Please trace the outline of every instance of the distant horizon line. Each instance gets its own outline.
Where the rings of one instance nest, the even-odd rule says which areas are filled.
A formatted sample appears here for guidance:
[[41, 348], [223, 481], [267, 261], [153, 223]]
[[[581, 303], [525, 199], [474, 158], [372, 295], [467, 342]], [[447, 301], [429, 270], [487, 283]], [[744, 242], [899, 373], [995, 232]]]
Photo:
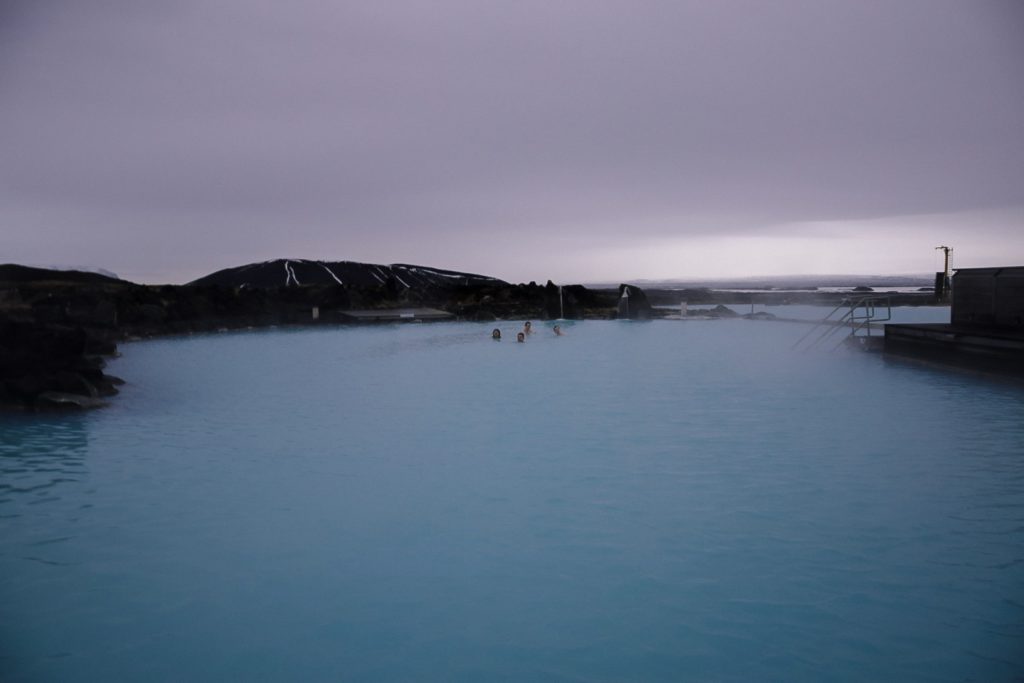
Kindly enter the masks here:
[[[890, 280], [894, 279], [913, 280], [911, 284], [930, 283], [934, 277], [934, 273], [923, 271], [919, 272], [880, 273], [798, 273], [770, 275], [766, 274], [753, 275], [691, 276], [619, 278], [604, 278], [598, 277], [575, 280], [571, 283], [587, 286], [627, 284], [642, 285], [658, 284], [689, 285], [733, 283], [753, 284], [760, 282], [776, 283], [790, 281], [805, 283], [824, 280]], [[91, 272], [122, 279], [115, 271], [102, 267], [66, 264], [16, 263], [12, 265], [63, 271]], [[334, 260], [289, 258], [280, 257], [219, 268], [210, 273], [280, 260], [323, 262], [328, 263]], [[420, 264], [404, 264], [420, 267], [470, 274], [480, 274], [443, 267]], [[368, 262], [350, 261], [370, 265], [392, 265], [399, 264], [372, 264]], [[495, 276], [483, 275], [497, 279], [506, 279]], [[554, 278], [545, 278], [550, 281], [555, 282]], [[955, 271], [963, 268], [951, 268]], [[524, 282], [537, 281], [533, 279]], [[514, 285], [513, 280], [507, 280]]]

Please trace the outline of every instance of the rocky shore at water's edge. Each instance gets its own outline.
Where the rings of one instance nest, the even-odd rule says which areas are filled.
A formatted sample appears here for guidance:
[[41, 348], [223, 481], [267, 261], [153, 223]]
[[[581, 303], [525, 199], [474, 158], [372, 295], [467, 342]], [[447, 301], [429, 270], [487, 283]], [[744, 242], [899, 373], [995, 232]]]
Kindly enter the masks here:
[[[116, 392], [121, 380], [104, 372], [106, 359], [116, 354], [120, 341], [160, 336], [288, 325], [339, 325], [353, 322], [350, 312], [429, 307], [443, 311], [460, 320], [485, 321], [520, 318], [615, 318], [620, 291], [591, 291], [581, 286], [564, 286], [528, 284], [513, 285], [489, 278], [466, 279], [443, 271], [443, 277], [413, 279], [414, 272], [381, 270], [366, 282], [341, 285], [336, 282], [231, 284], [203, 283], [156, 286], [141, 285], [96, 274], [0, 265], [0, 408], [28, 410], [96, 407]], [[650, 317], [650, 305], [642, 305], [642, 292], [635, 290], [631, 317]], [[297, 281], [311, 279], [300, 271], [291, 273]]]
[[[26, 410], [96, 407], [116, 392], [121, 380], [104, 372], [105, 359], [117, 354], [117, 342], [137, 338], [286, 325], [337, 325], [351, 323], [353, 311], [432, 307], [463, 321], [491, 321], [507, 319], [575, 319], [656, 318], [667, 312], [656, 306], [674, 306], [684, 300], [696, 305], [718, 305], [720, 316], [733, 314], [724, 304], [741, 304], [764, 299], [755, 293], [732, 294], [707, 290], [642, 290], [629, 284], [610, 289], [590, 289], [580, 285], [509, 284], [495, 279], [422, 269], [420, 274], [440, 273], [443, 277], [421, 277], [410, 284], [410, 272], [381, 273], [360, 283], [342, 284], [331, 270], [332, 281], [307, 284], [289, 282], [275, 286], [202, 282], [185, 285], [141, 285], [96, 274], [0, 265], [0, 407]], [[807, 292], [813, 303], [822, 303], [820, 294]], [[931, 303], [926, 297], [917, 296], [917, 303]]]

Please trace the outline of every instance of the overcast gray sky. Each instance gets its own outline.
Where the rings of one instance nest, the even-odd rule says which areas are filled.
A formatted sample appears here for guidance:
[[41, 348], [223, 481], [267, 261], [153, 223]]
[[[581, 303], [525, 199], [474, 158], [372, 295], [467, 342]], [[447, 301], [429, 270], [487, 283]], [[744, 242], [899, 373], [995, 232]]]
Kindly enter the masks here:
[[183, 282], [217, 269], [277, 257], [415, 263], [483, 273], [515, 281], [570, 281], [804, 273], [902, 273], [934, 270], [936, 244], [953, 245], [955, 266], [1024, 265], [1024, 2], [1017, 0], [604, 1], [600, 0], [419, 1], [261, 0], [0, 0], [0, 262], [103, 267], [140, 282]]

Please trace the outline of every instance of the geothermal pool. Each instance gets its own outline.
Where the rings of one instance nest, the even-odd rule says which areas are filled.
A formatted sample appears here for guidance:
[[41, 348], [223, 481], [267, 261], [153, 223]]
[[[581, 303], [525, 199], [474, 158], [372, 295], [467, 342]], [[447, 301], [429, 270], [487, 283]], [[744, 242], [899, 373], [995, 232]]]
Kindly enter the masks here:
[[782, 322], [721, 321], [577, 322], [559, 339], [544, 325], [525, 345], [512, 341], [519, 324], [499, 323], [507, 339], [492, 343], [489, 324], [446, 324], [229, 333], [128, 344], [110, 370], [129, 381], [110, 407], [86, 415], [0, 416], [0, 681], [352, 680], [357, 681], [866, 681], [1002, 681], [1024, 676], [1024, 387], [996, 380], [887, 361], [879, 355], [850, 351], [793, 352], [790, 346], [807, 328]]

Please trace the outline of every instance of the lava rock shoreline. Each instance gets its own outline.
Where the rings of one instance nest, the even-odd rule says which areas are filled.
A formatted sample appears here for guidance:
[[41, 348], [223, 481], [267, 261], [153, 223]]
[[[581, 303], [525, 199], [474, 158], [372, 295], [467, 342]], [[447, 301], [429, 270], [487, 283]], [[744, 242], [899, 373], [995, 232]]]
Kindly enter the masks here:
[[631, 318], [647, 319], [655, 313], [639, 288], [623, 285], [617, 290], [591, 290], [578, 285], [559, 287], [550, 282], [543, 286], [534, 283], [513, 285], [492, 279], [469, 281], [451, 277], [415, 288], [402, 286], [395, 277], [370, 285], [311, 284], [270, 287], [206, 284], [147, 286], [89, 273], [44, 270], [9, 265], [0, 267], [0, 408], [26, 410], [97, 407], [104, 404], [104, 399], [117, 393], [121, 380], [104, 372], [107, 358], [117, 355], [117, 344], [125, 340], [270, 326], [355, 324], [347, 311], [386, 310], [411, 307], [432, 307], [448, 313], [457, 320], [492, 321], [503, 319], [621, 318], [616, 305], [623, 292], [629, 289]]

